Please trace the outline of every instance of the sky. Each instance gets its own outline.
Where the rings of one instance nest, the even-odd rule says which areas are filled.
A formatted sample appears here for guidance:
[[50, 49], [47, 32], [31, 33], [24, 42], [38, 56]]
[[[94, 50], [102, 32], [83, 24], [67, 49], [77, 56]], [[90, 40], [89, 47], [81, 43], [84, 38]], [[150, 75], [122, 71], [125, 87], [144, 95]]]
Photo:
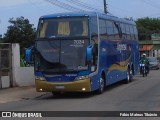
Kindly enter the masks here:
[[[10, 24], [8, 22], [10, 18], [14, 18], [15, 19], [22, 16], [25, 18], [29, 19], [30, 23], [34, 25], [35, 29], [37, 26], [39, 17], [44, 15], [58, 13], [76, 11], [80, 10], [91, 11], [96, 11], [103, 12], [103, 0], [0, 0], [0, 34], [2, 34], [2, 36], [5, 32], [6, 34], [7, 28]], [[131, 17], [135, 20], [139, 18], [149, 17], [154, 18], [159, 18], [160, 16], [160, 0], [106, 0], [107, 4], [107, 9], [109, 13], [110, 14], [119, 17], [123, 18], [126, 17]], [[58, 1], [60, 2], [55, 2]]]

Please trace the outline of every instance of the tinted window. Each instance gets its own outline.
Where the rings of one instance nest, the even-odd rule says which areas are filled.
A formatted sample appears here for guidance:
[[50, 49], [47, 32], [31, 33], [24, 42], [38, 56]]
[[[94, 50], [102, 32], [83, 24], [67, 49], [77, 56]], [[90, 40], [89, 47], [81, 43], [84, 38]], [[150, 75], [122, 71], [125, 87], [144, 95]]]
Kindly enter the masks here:
[[106, 25], [108, 37], [108, 39], [114, 39], [114, 35], [113, 22], [111, 21], [106, 21]]
[[113, 26], [115, 39], [120, 39], [120, 32], [121, 32], [119, 27], [119, 23], [115, 22], [114, 22]]
[[136, 26], [133, 26], [134, 32], [135, 41], [136, 40], [138, 40], [138, 34]]
[[132, 25], [129, 25], [130, 29], [130, 34], [131, 40], [135, 40], [134, 33], [134, 29]]
[[51, 70], [52, 72], [69, 71], [77, 71], [87, 69], [86, 60], [86, 49], [89, 43], [88, 44], [88, 40], [61, 40], [47, 41], [43, 40], [45, 41], [37, 41], [35, 47], [36, 45], [36, 50], [35, 61], [35, 65], [37, 70], [49, 71]]
[[126, 39], [129, 40], [131, 39], [130, 32], [130, 26], [127, 24], [125, 24], [126, 32]]
[[106, 24], [105, 20], [99, 20], [100, 33], [100, 37], [103, 38], [107, 38], [107, 35]]
[[40, 24], [38, 30], [38, 37], [41, 38], [50, 38], [61, 37], [65, 37], [82, 36], [88, 36], [88, 18], [80, 18], [77, 17], [73, 18], [60, 18], [40, 20]]
[[122, 33], [122, 39], [126, 39], [127, 35], [126, 37], [126, 33], [125, 24], [124, 23], [120, 23], [120, 25]]
[[97, 21], [97, 17], [92, 17], [91, 20], [91, 26], [90, 24], [91, 28], [90, 26], [91, 35], [99, 36], [98, 35], [98, 28]]

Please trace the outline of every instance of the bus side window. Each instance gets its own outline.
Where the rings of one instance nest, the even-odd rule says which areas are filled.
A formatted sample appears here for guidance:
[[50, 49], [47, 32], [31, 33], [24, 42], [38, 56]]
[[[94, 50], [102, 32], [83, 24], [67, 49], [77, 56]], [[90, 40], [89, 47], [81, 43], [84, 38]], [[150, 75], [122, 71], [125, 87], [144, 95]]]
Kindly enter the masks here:
[[135, 40], [134, 35], [134, 29], [132, 25], [128, 25], [130, 26], [130, 32], [131, 40]]
[[125, 24], [126, 32], [127, 40], [130, 40], [131, 39], [130, 32], [130, 28], [128, 24]]
[[91, 17], [90, 30], [90, 31], [93, 39], [94, 36], [98, 36], [98, 29], [97, 18], [95, 17]]
[[91, 44], [93, 45], [92, 54], [92, 67], [93, 65], [95, 69], [93, 71], [97, 70], [96, 69], [98, 57], [98, 30], [97, 17], [91, 17], [91, 22], [90, 27], [91, 25], [90, 31], [91, 29], [90, 33], [91, 31]]
[[100, 35], [100, 39], [107, 39], [107, 33], [106, 24], [105, 20], [101, 19], [99, 21]]
[[126, 31], [124, 23], [120, 23], [120, 25], [122, 33], [122, 39], [124, 39], [124, 41], [127, 37], [126, 35]]
[[114, 27], [115, 25], [114, 29], [115, 33], [115, 38], [119, 39], [122, 38], [122, 31], [119, 23], [118, 22], [114, 22]]
[[114, 35], [115, 39], [120, 39], [120, 31], [118, 23], [114, 22], [113, 23]]
[[114, 39], [114, 32], [113, 25], [112, 21], [108, 21], [107, 19], [106, 23], [107, 33], [109, 41], [110, 40]]
[[134, 31], [134, 36], [135, 40], [138, 40], [138, 32], [136, 26], [133, 27]]
[[98, 54], [98, 37], [97, 36], [93, 36], [92, 39], [93, 50], [92, 48], [93, 61], [92, 64], [95, 66], [97, 66]]

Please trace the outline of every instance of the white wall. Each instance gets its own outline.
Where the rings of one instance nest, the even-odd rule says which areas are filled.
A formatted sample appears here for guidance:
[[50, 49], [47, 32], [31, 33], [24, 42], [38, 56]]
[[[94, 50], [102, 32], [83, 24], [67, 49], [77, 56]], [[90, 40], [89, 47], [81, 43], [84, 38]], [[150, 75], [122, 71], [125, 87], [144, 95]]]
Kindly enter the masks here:
[[2, 83], [2, 88], [9, 88], [10, 86], [10, 80], [9, 76], [3, 76], [1, 77]]
[[13, 81], [14, 85], [12, 86], [28, 86], [33, 85], [35, 84], [34, 75], [34, 68], [32, 67], [20, 67], [20, 49], [19, 44], [15, 43], [17, 44], [12, 44], [12, 63], [13, 77]]
[[30, 86], [35, 84], [34, 75], [34, 67], [19, 67], [18, 70], [19, 72], [17, 77], [18, 77], [16, 80], [17, 87], [18, 86]]
[[20, 71], [19, 72], [20, 64], [20, 49], [19, 44], [15, 43], [16, 44], [12, 44], [12, 67], [13, 81], [13, 86], [17, 86], [18, 82], [17, 84], [17, 81], [20, 81], [20, 73], [19, 75]]

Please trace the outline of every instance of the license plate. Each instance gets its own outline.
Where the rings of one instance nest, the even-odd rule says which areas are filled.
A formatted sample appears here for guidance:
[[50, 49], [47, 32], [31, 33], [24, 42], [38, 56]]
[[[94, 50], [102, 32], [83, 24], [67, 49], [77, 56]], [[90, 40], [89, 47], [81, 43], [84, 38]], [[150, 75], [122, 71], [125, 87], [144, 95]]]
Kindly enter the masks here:
[[58, 85], [57, 87], [56, 85], [56, 89], [62, 89], [66, 88], [62, 85]]

